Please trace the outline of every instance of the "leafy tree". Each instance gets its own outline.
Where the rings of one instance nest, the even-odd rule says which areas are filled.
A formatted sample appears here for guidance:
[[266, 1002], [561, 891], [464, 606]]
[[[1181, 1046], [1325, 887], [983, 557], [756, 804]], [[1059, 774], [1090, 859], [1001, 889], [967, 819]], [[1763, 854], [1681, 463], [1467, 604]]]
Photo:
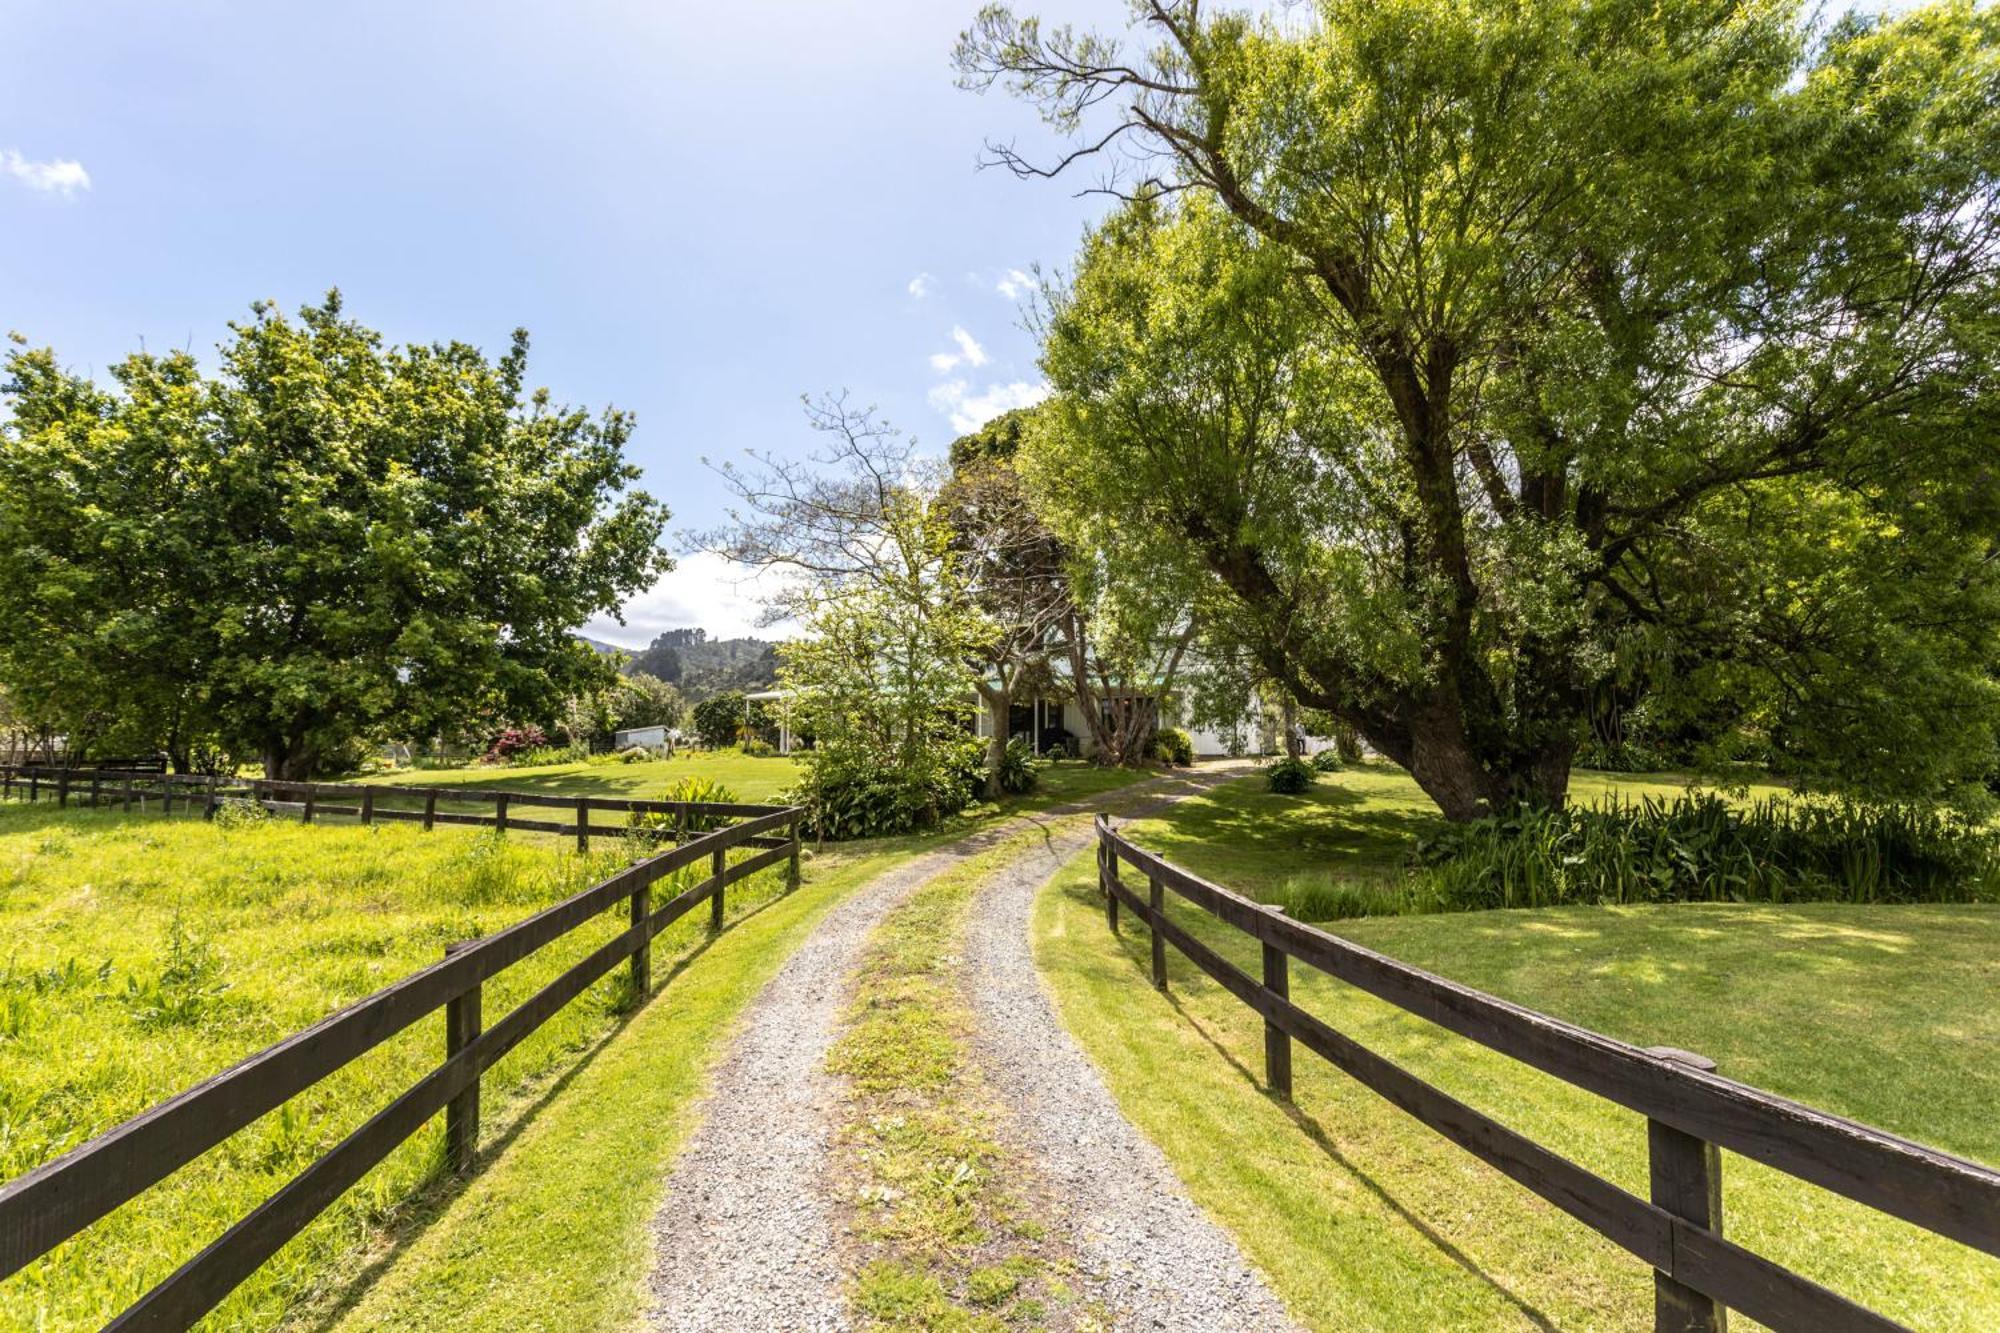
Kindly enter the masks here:
[[1787, 2], [1570, 0], [1494, 8], [1430, 0], [1326, 0], [1284, 20], [1213, 11], [1190, 0], [1139, 3], [1149, 48], [985, 9], [957, 52], [967, 85], [1009, 84], [1075, 145], [1046, 168], [1007, 148], [994, 155], [1026, 176], [1102, 161], [1105, 187], [1127, 200], [1091, 237], [1046, 326], [1045, 367], [1059, 394], [1034, 445], [1053, 503], [1191, 556], [1233, 629], [1293, 697], [1347, 721], [1458, 820], [1518, 801], [1559, 804], [1594, 700], [1610, 689], [1669, 708], [1732, 702], [1731, 728], [1760, 732], [1806, 776], [1885, 794], [1933, 793], [1973, 774], [1992, 755], [1999, 485], [1991, 456], [2000, 12], [1957, 2], [1813, 31]]
[[12, 352], [5, 390], [13, 415], [0, 437], [0, 678], [32, 712], [69, 719], [97, 708], [153, 720], [164, 740], [211, 735], [238, 753], [260, 754], [271, 777], [304, 778], [370, 736], [457, 731], [469, 717], [554, 720], [567, 698], [607, 684], [616, 668], [570, 634], [594, 613], [611, 611], [670, 565], [657, 546], [667, 511], [631, 485], [639, 473], [622, 456], [632, 421], [614, 410], [595, 417], [524, 388], [528, 338], [520, 331], [497, 364], [466, 343], [386, 348], [377, 334], [347, 318], [337, 292], [292, 320], [262, 302], [222, 347], [212, 377], [188, 353], [134, 355], [114, 369], [111, 391], [62, 370], [50, 350]]
[[610, 727], [615, 730], [660, 726], [671, 728], [679, 726], [687, 713], [687, 704], [680, 692], [664, 681], [642, 673], [626, 675], [612, 691], [610, 702]]
[[692, 720], [695, 732], [705, 747], [720, 748], [734, 743], [744, 722], [745, 714], [745, 697], [741, 691], [727, 691], [710, 696], [693, 707]]

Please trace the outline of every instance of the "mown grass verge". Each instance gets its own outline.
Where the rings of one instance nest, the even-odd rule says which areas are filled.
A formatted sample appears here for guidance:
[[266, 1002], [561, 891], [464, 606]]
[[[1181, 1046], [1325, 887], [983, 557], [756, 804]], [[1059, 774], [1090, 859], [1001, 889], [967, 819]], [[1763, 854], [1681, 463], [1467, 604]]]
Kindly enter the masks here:
[[[327, 1014], [441, 957], [445, 944], [489, 933], [601, 878], [627, 859], [622, 844], [582, 857], [540, 841], [443, 828], [427, 835], [409, 825], [305, 827], [283, 819], [221, 823], [9, 805], [0, 814], [0, 1178], [10, 1179]], [[442, 1018], [420, 1023], [264, 1118], [0, 1285], [0, 1327], [98, 1327], [434, 1065], [442, 1052]], [[403, 1215], [408, 1199], [440, 1169], [442, 1128], [435, 1122], [397, 1151], [223, 1303], [216, 1326], [267, 1326], [316, 1291], [334, 1259]], [[486, 1075], [487, 1105], [504, 1121], [510, 1095], [546, 1086], [622, 1019], [632, 1000], [621, 970], [572, 1003]], [[487, 983], [484, 1008], [494, 1018], [624, 926], [623, 912], [607, 914]], [[705, 912], [675, 925], [656, 945], [655, 977], [704, 936]], [[732, 909], [741, 913], [781, 891], [779, 870], [732, 888]]]
[[[1148, 938], [1140, 924], [1110, 936], [1087, 855], [1070, 865], [1037, 903], [1036, 951], [1065, 1021], [1098, 1065], [1125, 1112], [1164, 1149], [1199, 1202], [1230, 1229], [1301, 1321], [1320, 1329], [1650, 1328], [1651, 1280], [1643, 1265], [1306, 1053], [1295, 1055], [1296, 1110], [1262, 1091], [1262, 1025], [1251, 1013], [1170, 950], [1170, 994], [1158, 995], [1147, 982]], [[1724, 1073], [1973, 1157], [2000, 1162], [2000, 1064], [1976, 1054], [2000, 1048], [2000, 1012], [1991, 1004], [2000, 912], [1989, 906], [1707, 905], [1472, 913], [1343, 923], [1342, 934], [1476, 986], [1640, 1044], [1674, 1044], [1715, 1057]], [[1731, 1237], [1895, 1318], [1922, 1328], [1981, 1330], [2000, 1320], [2000, 1263], [1726, 1153], [1724, 1218]], [[1302, 1005], [1445, 1090], [1642, 1196], [1647, 1192], [1643, 1120], [1294, 964], [1291, 992]], [[1234, 847], [1211, 843], [1191, 857], [1189, 826], [1216, 818], [1199, 798], [1131, 833], [1222, 882], [1274, 899], [1321, 864], [1319, 849], [1293, 845], [1290, 867], [1270, 840], [1233, 876]], [[1255, 975], [1256, 946], [1183, 903], [1173, 917]]]

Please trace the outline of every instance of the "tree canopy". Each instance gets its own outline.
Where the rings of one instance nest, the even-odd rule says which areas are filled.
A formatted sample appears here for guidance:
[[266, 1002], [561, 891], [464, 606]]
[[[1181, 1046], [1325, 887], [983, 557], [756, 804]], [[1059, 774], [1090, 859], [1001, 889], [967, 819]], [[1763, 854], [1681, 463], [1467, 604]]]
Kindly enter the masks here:
[[1961, 2], [1815, 29], [1788, 2], [1579, 0], [1497, 7], [1446, 0], [1321, 0], [1310, 13], [1263, 19], [1175, 0], [1145, 0], [1140, 41], [1061, 29], [990, 6], [961, 41], [958, 64], [968, 86], [1008, 85], [1072, 142], [1045, 162], [1006, 146], [993, 155], [1025, 176], [1089, 169], [1123, 202], [1091, 236], [1047, 318], [1044, 366], [1058, 394], [1026, 444], [1049, 504], [1198, 572], [1216, 615], [1290, 694], [1353, 725], [1457, 819], [1519, 801], [1560, 802], [1588, 715], [1604, 698], [1705, 711], [1726, 730], [1754, 731], [1806, 775], [1885, 795], [1933, 794], [1979, 774], [1994, 754], [1999, 478], [1993, 460], [1995, 169], [2000, 166], [2000, 15]]
[[668, 511], [632, 485], [639, 472], [623, 458], [630, 417], [562, 407], [525, 386], [528, 340], [520, 330], [497, 363], [466, 343], [393, 346], [347, 316], [336, 292], [292, 319], [261, 302], [220, 349], [213, 374], [188, 352], [132, 355], [113, 369], [108, 389], [62, 368], [53, 350], [18, 347], [6, 359], [9, 420], [0, 431], [0, 677], [23, 711], [84, 737], [114, 721], [185, 758], [198, 742], [261, 758], [272, 776], [306, 777], [373, 736], [459, 730], [469, 718], [552, 719], [567, 696], [605, 687], [616, 669], [570, 634], [671, 567], [658, 545]]

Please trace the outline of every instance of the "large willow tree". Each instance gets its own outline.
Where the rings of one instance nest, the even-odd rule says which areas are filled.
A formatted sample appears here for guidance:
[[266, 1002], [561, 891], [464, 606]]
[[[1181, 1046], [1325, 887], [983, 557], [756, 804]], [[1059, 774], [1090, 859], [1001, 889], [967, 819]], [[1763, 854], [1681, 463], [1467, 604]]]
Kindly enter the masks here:
[[1022, 175], [1085, 171], [1124, 201], [1091, 237], [1048, 319], [1045, 365], [1059, 397], [1032, 449], [1044, 496], [1184, 552], [1228, 603], [1224, 621], [1295, 696], [1352, 724], [1457, 819], [1519, 801], [1560, 802], [1589, 713], [1608, 697], [1756, 731], [1802, 769], [1881, 793], [1935, 792], [1991, 763], [1994, 707], [1994, 169], [2000, 162], [1995, 13], [1955, 4], [1813, 31], [1790, 3], [1604, 0], [1330, 0], [1268, 20], [1155, 0], [1125, 39], [1074, 32], [988, 8], [957, 52], [967, 84], [1011, 86], [1073, 142], [1044, 161], [1009, 147], [995, 153]]

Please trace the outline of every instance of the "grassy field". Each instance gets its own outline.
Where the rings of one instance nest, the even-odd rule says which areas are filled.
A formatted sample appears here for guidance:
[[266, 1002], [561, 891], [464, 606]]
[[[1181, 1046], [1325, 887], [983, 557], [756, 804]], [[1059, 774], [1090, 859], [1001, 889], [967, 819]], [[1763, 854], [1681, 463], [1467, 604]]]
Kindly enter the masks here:
[[[234, 824], [13, 805], [0, 806], [0, 1079], [0, 1178], [12, 1178], [254, 1051], [439, 958], [446, 943], [486, 934], [599, 879], [626, 860], [622, 845], [584, 858], [544, 841], [447, 828], [426, 835], [410, 825], [306, 827], [280, 819]], [[0, 1285], [0, 1328], [97, 1327], [437, 1062], [442, 1018], [417, 1024]], [[312, 1291], [333, 1258], [397, 1222], [406, 1197], [438, 1167], [441, 1131], [435, 1122], [389, 1159], [225, 1303], [218, 1326], [265, 1326]], [[532, 1098], [621, 1020], [631, 1001], [622, 970], [576, 1001], [487, 1074], [488, 1105], [503, 1124], [510, 1099]], [[492, 1019], [623, 926], [623, 913], [612, 913], [486, 983], [485, 1010]], [[676, 924], [655, 947], [656, 979], [704, 939], [705, 912]], [[730, 892], [738, 916], [781, 894], [779, 869]]]
[[[771, 802], [798, 780], [799, 766], [791, 757], [754, 757], [732, 750], [681, 752], [672, 758], [633, 763], [581, 763], [536, 767], [481, 766], [453, 769], [399, 770], [374, 774], [360, 780], [372, 784], [540, 792], [570, 796], [591, 795], [637, 799], [662, 799], [669, 788], [690, 775], [722, 783], [744, 802]], [[961, 832], [998, 818], [1104, 794], [1153, 775], [1145, 770], [1099, 768], [1082, 761], [1055, 761], [1043, 766], [1037, 790], [1026, 795], [975, 803], [951, 824]]]
[[[1297, 1056], [1295, 1111], [1262, 1093], [1262, 1025], [1228, 995], [1176, 957], [1166, 997], [1147, 985], [1144, 927], [1109, 936], [1088, 858], [1073, 864], [1037, 904], [1037, 954], [1068, 1023], [1099, 1065], [1127, 1113], [1161, 1145], [1202, 1204], [1231, 1229], [1304, 1323], [1322, 1329], [1650, 1328], [1650, 1280], [1644, 1266], [1303, 1051]], [[2000, 911], [1990, 906], [1704, 905], [1478, 913], [1341, 922], [1340, 933], [1446, 975], [1636, 1043], [1680, 1045], [1717, 1059], [1723, 1073], [1969, 1156], [2000, 1163], [1999, 1051]], [[1398, 875], [1404, 841], [1431, 818], [1408, 780], [1373, 768], [1323, 782], [1309, 801], [1279, 801], [1242, 782], [1133, 826], [1134, 839], [1235, 888], [1276, 903], [1352, 878]], [[2000, 1262], [1725, 1154], [1725, 1218], [1730, 1236], [1914, 1327], [1973, 1330], [2000, 1324]], [[1293, 996], [1330, 1022], [1455, 1095], [1642, 1196], [1647, 1175], [1642, 1119], [1294, 965]], [[1175, 918], [1255, 973], [1256, 949], [1183, 904]], [[1596, 793], [1639, 785], [1588, 775], [1579, 786]]]
[[[1177, 807], [1172, 821], [1148, 826], [1149, 847], [1190, 869], [1264, 901], [1282, 905], [1297, 919], [1320, 921], [1365, 914], [1410, 877], [1409, 856], [1417, 840], [1444, 825], [1434, 805], [1399, 767], [1373, 762], [1324, 776], [1302, 796], [1271, 794], [1260, 780], [1239, 781]], [[1638, 777], [1579, 772], [1570, 789], [1573, 800], [1597, 802], [1612, 798], [1672, 797], [1686, 790], [1685, 780], [1665, 775]], [[1783, 788], [1765, 785], [1749, 788], [1748, 799], [1782, 794]]]

